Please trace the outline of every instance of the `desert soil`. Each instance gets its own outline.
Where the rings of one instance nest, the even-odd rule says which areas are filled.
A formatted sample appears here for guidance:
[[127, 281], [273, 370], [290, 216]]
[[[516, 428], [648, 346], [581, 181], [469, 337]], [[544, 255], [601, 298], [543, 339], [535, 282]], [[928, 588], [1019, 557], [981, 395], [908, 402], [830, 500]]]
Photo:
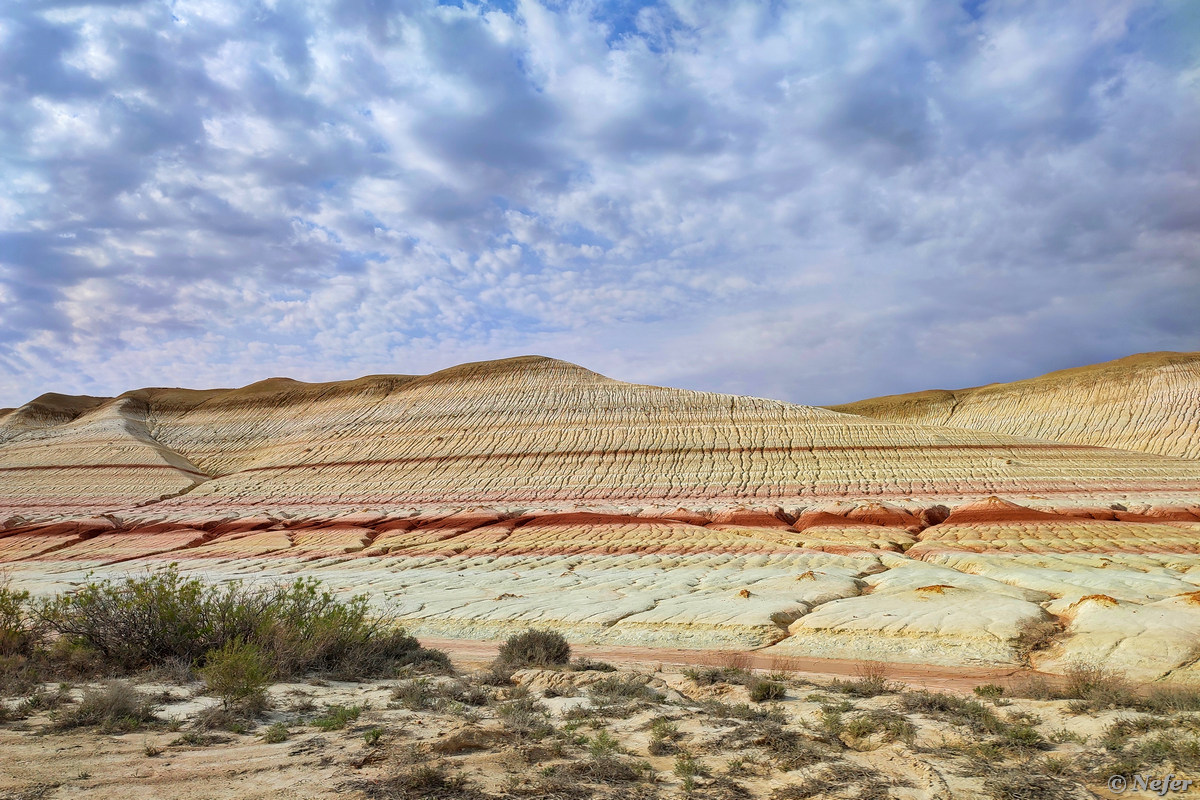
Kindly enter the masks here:
[[[1033, 749], [1005, 749], [958, 717], [904, 707], [904, 693], [923, 687], [974, 700], [972, 686], [1020, 679], [1009, 671], [965, 674], [908, 666], [887, 673], [888, 691], [868, 698], [844, 691], [863, 672], [864, 664], [808, 659], [783, 679], [787, 693], [776, 701], [754, 704], [738, 682], [703, 685], [680, 664], [764, 667], [753, 655], [639, 648], [576, 648], [576, 656], [613, 662], [618, 672], [519, 670], [507, 685], [489, 686], [480, 667], [494, 655], [494, 643], [425, 640], [452, 653], [459, 677], [413, 677], [361, 683], [317, 680], [271, 687], [272, 709], [261, 718], [227, 728], [205, 728], [199, 721], [205, 710], [219, 705], [199, 684], [140, 684], [158, 699], [158, 721], [128, 733], [53, 729], [57, 712], [40, 711], [0, 726], [0, 799], [96, 798], [129, 800], [247, 798], [674, 798], [734, 798], [871, 797], [910, 800], [1001, 797], [1045, 798], [1152, 797], [1151, 793], [1110, 793], [1099, 772], [1110, 753], [1100, 741], [1118, 719], [1144, 720], [1127, 745], [1168, 733], [1195, 741], [1196, 721], [1185, 715], [1157, 718], [1119, 709], [1072, 714], [1069, 702], [1019, 699], [980, 701], [1007, 725], [1029, 724], [1043, 739]], [[340, 729], [323, 730], [317, 725], [331, 706], [356, 707], [362, 712]], [[994, 781], [1036, 775], [1042, 782], [1006, 793]], [[263, 738], [273, 723], [286, 728], [287, 740], [270, 744]], [[444, 783], [410, 785], [414, 775], [443, 776]], [[912, 724], [908, 734], [886, 731], [888, 721]], [[617, 688], [604, 695], [605, 680]]]

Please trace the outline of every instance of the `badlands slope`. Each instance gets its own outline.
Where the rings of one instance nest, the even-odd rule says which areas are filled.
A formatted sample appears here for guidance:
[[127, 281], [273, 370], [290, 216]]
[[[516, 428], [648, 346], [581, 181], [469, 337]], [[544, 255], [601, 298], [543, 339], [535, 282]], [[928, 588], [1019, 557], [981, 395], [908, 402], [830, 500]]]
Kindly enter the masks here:
[[983, 430], [1055, 441], [1137, 451], [1191, 459], [1200, 459], [1200, 353], [1159, 352], [1137, 355], [1110, 362], [1054, 372], [1033, 379], [953, 391], [937, 390], [883, 397], [837, 406], [833, 410], [896, 422]]
[[[1105, 659], [1143, 677], [1190, 676], [1200, 632], [1200, 461], [980, 431], [893, 422], [774, 401], [620, 383], [561, 360], [525, 357], [460, 366], [427, 376], [377, 376], [322, 385], [275, 379], [234, 390], [145, 389], [109, 399], [47, 396], [0, 416], [0, 563], [15, 581], [40, 593], [68, 589], [92, 570], [109, 576], [179, 562], [183, 571], [210, 579], [317, 577], [340, 591], [364, 593], [422, 635], [494, 639], [531, 624], [555, 626], [577, 642], [701, 648], [763, 648], [770, 654], [954, 664], [1061, 666], [1078, 659]], [[1038, 636], [1049, 646], [1026, 652]]]

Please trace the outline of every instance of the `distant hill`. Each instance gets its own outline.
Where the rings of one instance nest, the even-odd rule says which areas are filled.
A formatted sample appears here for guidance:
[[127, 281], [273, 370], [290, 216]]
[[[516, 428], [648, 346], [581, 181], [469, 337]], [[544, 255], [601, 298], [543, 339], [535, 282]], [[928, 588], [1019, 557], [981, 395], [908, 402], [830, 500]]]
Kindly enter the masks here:
[[936, 390], [882, 397], [829, 407], [836, 411], [902, 423], [984, 430], [1024, 437], [1129, 450], [1188, 459], [1200, 459], [1200, 353], [1159, 352], [1136, 355], [1110, 362], [1053, 372], [1037, 378], [950, 391]]

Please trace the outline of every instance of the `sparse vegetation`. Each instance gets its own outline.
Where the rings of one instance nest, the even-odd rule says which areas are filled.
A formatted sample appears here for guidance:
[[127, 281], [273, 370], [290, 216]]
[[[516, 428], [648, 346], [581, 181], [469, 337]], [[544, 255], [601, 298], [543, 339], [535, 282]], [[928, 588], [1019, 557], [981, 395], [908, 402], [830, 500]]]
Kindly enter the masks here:
[[[91, 727], [100, 732], [183, 730], [169, 747], [199, 748], [243, 742], [229, 733], [254, 733], [256, 742], [291, 744], [273, 752], [333, 758], [332, 744], [352, 745], [350, 762], [366, 779], [353, 784], [371, 798], [595, 800], [683, 797], [705, 800], [839, 796], [883, 799], [901, 777], [862, 753], [900, 741], [970, 783], [972, 795], [997, 798], [1065, 798], [1080, 782], [1122, 773], [1200, 769], [1200, 692], [1181, 686], [1135, 687], [1117, 673], [1091, 664], [1074, 665], [1062, 678], [1044, 678], [1019, 689], [984, 683], [970, 695], [906, 690], [889, 680], [885, 666], [863, 662], [852, 679], [821, 683], [806, 701], [775, 703], [801, 683], [790, 677], [752, 672], [737, 653], [723, 666], [686, 670], [686, 680], [570, 658], [570, 647], [557, 632], [532, 630], [510, 638], [489, 671], [452, 675], [446, 655], [425, 650], [394, 627], [379, 628], [310, 583], [250, 591], [225, 587], [192, 597], [193, 582], [169, 574], [164, 583], [145, 579], [84, 587], [88, 614], [99, 609], [128, 625], [114, 598], [125, 597], [142, 611], [171, 586], [184, 595], [172, 608], [189, 625], [197, 608], [223, 608], [228, 617], [213, 629], [242, 631], [193, 656], [163, 636], [169, 672], [203, 676], [207, 692], [222, 701], [167, 726], [154, 718], [155, 703], [177, 703], [194, 695], [177, 689], [146, 694], [121, 681], [77, 691], [42, 680], [68, 663], [122, 674], [134, 663], [153, 668], [152, 658], [132, 648], [106, 651], [87, 636], [54, 627], [81, 610], [61, 599], [40, 605], [22, 594], [0, 589], [0, 676], [27, 675], [23, 696], [0, 701], [0, 720], [34, 719], [30, 731]], [[367, 714], [381, 687], [358, 688], [317, 679], [282, 702], [271, 724], [253, 732], [253, 713], [264, 708], [267, 684], [302, 663], [323, 665], [310, 674], [332, 677], [350, 665], [387, 666], [391, 696], [387, 707]], [[1072, 732], [1089, 723], [1057, 717], [1068, 706], [1081, 715], [1118, 707], [1127, 711], [1093, 739]], [[513, 673], [528, 666], [564, 668], [576, 674], [525, 676], [514, 686]], [[138, 734], [133, 753], [157, 758], [167, 746]], [[510, 778], [473, 778], [480, 765], [509, 772]], [[1029, 687], [1058, 706], [1021, 702]], [[262, 620], [266, 628], [245, 633], [238, 619]], [[349, 622], [351, 634], [325, 629], [335, 618]], [[408, 733], [416, 725], [436, 727], [435, 737]], [[247, 598], [255, 598], [275, 608], [255, 608]], [[167, 622], [151, 614], [149, 629]], [[365, 637], [376, 642], [355, 653]], [[324, 655], [304, 653], [305, 642]]]
[[121, 681], [112, 681], [99, 688], [86, 689], [80, 702], [65, 709], [55, 716], [53, 727], [60, 730], [89, 726], [97, 726], [101, 732], [126, 732], [138, 729], [155, 720], [154, 705], [148, 697], [127, 682]]
[[328, 707], [323, 715], [312, 720], [311, 724], [318, 729], [324, 731], [340, 730], [359, 718], [363, 710], [363, 706], [355, 705], [349, 706], [333, 705]]

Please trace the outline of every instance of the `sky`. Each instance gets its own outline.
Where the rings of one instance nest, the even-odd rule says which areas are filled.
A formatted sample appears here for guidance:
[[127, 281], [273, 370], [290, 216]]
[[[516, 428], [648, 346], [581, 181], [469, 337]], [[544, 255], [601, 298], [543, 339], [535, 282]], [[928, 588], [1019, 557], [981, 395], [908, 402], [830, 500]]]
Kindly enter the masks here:
[[17, 406], [46, 391], [108, 396], [142, 386], [234, 387], [276, 375], [311, 381], [434, 371], [460, 362], [534, 353], [565, 359], [622, 380], [825, 404], [891, 393], [1007, 381], [1152, 350], [1200, 350], [1200, 3], [1099, 0], [704, 2], [437, 3], [420, 0], [61, 2], [24, 0], [0, 4], [0, 406]]

